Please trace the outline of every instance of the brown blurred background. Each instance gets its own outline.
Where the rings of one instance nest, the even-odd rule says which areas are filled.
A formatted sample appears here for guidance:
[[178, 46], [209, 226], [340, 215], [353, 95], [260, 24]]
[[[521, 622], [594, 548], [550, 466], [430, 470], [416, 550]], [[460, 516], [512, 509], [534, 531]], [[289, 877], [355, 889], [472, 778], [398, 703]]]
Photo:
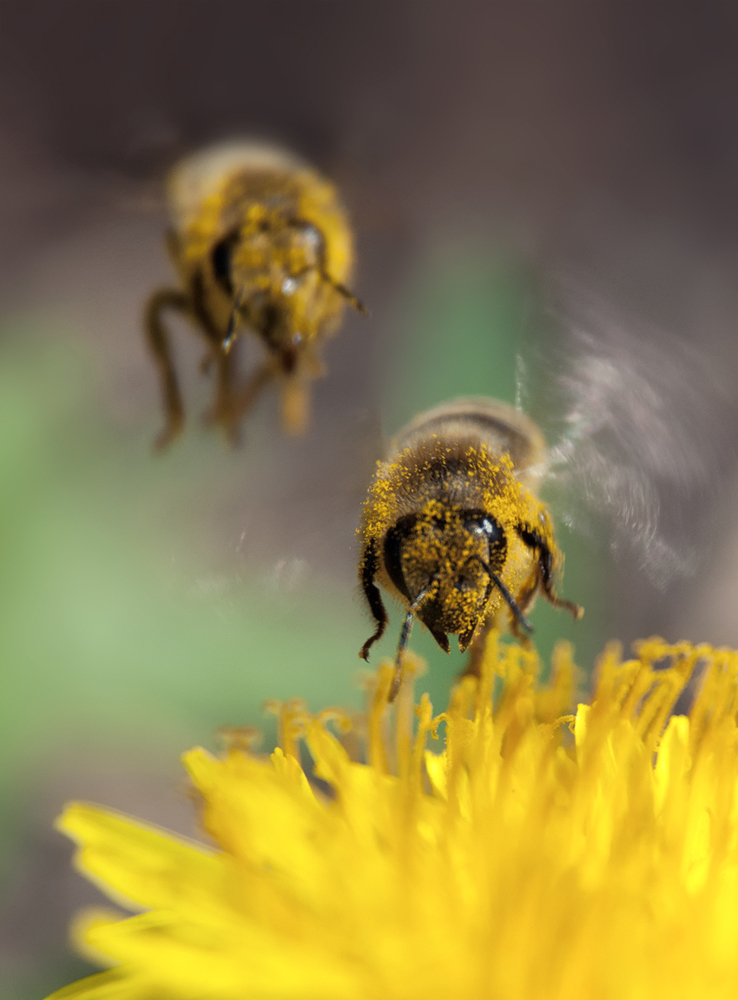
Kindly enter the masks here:
[[[183, 0], [0, 1], [0, 511], [0, 638], [7, 689], [0, 701], [2, 825], [0, 877], [0, 979], [4, 999], [33, 1000], [86, 970], [66, 949], [66, 923], [77, 905], [96, 898], [69, 869], [70, 849], [49, 825], [66, 797], [88, 797], [191, 833], [193, 824], [175, 761], [177, 752], [198, 741], [212, 745], [217, 724], [256, 720], [263, 697], [304, 694], [316, 705], [352, 699], [356, 651], [366, 636], [367, 620], [354, 593], [357, 513], [383, 436], [420, 406], [462, 391], [514, 396], [513, 374], [522, 342], [546, 359], [536, 320], [559, 274], [598, 290], [625, 316], [639, 317], [624, 336], [607, 332], [626, 354], [645, 342], [656, 383], [671, 379], [657, 358], [684, 358], [662, 396], [673, 409], [659, 415], [668, 429], [684, 419], [681, 402], [693, 393], [696, 469], [686, 488], [660, 486], [665, 520], [700, 546], [693, 572], [659, 590], [648, 580], [636, 550], [612, 561], [604, 526], [561, 537], [568, 556], [567, 595], [588, 605], [588, 632], [573, 633], [586, 669], [603, 638], [653, 634], [738, 645], [738, 514], [734, 458], [738, 232], [738, 10], [733, 2], [370, 2]], [[160, 460], [149, 452], [160, 418], [157, 385], [140, 336], [141, 306], [151, 288], [172, 280], [164, 252], [161, 178], [175, 158], [204, 143], [246, 133], [277, 139], [306, 156], [339, 182], [356, 224], [359, 262], [356, 287], [373, 317], [350, 316], [328, 353], [329, 377], [316, 386], [314, 422], [304, 442], [284, 441], [275, 427], [275, 400], [265, 396], [247, 426], [245, 449], [234, 454], [199, 425], [209, 390], [196, 376], [197, 343], [183, 327], [176, 337], [190, 420], [186, 438]], [[431, 669], [431, 691], [441, 701], [459, 659]]]

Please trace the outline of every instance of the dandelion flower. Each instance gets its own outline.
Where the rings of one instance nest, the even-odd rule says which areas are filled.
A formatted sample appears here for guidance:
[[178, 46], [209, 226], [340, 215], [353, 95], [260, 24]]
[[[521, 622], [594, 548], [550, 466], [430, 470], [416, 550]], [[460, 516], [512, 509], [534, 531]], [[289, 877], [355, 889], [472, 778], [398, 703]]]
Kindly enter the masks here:
[[[311, 716], [296, 702], [280, 708], [280, 745], [268, 759], [234, 744], [221, 759], [195, 748], [183, 760], [201, 800], [202, 822], [215, 846], [202, 846], [92, 805], [70, 805], [58, 825], [79, 844], [77, 863], [113, 900], [139, 912], [132, 915], [89, 913], [75, 928], [76, 941], [109, 969], [54, 993], [54, 1000], [409, 1000], [417, 998], [531, 1000], [608, 1000], [612, 998], [734, 998], [738, 984], [738, 652], [651, 640], [636, 645], [636, 657], [623, 663], [614, 645], [602, 655], [593, 700], [568, 717], [574, 667], [567, 647], [558, 649], [548, 686], [536, 682], [537, 657], [516, 645], [503, 646], [490, 637], [480, 680], [467, 676], [456, 687], [446, 712], [435, 718], [426, 695], [415, 709], [409, 681], [392, 709], [386, 705], [393, 668], [385, 663], [377, 674], [366, 724], [366, 750], [358, 762], [335, 710]], [[688, 716], [673, 715], [674, 705], [690, 679], [697, 692]], [[314, 765], [307, 775], [300, 763], [299, 741], [304, 740]]]

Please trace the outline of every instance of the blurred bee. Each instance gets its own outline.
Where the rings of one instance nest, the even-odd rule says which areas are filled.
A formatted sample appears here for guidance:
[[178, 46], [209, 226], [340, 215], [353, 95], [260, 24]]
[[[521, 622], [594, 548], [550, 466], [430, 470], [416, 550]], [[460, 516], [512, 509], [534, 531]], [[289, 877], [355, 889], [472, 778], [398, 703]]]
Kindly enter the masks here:
[[[146, 333], [160, 376], [167, 422], [155, 445], [163, 449], [182, 431], [184, 411], [162, 313], [176, 309], [193, 321], [208, 346], [200, 370], [216, 365], [217, 394], [208, 422], [222, 425], [232, 441], [237, 439], [239, 422], [266, 384], [277, 380], [281, 391], [281, 421], [287, 433], [302, 434], [309, 419], [309, 381], [323, 374], [321, 351], [325, 339], [338, 328], [346, 303], [364, 313], [364, 307], [345, 285], [352, 278], [353, 238], [348, 218], [333, 185], [291, 154], [274, 147], [241, 141], [205, 149], [176, 164], [168, 177], [167, 196], [171, 227], [167, 234], [167, 247], [179, 277], [180, 287], [159, 289], [151, 296], [146, 309]], [[234, 342], [245, 328], [257, 335], [267, 353], [262, 364], [242, 386], [236, 387]]]
[[553, 580], [563, 561], [546, 506], [535, 495], [545, 464], [545, 444], [539, 429], [519, 411], [503, 403], [485, 398], [463, 398], [437, 406], [413, 419], [392, 442], [387, 460], [380, 462], [364, 508], [361, 530], [360, 582], [377, 626], [359, 654], [367, 660], [370, 648], [384, 633], [388, 618], [376, 581], [407, 609], [400, 637], [390, 701], [395, 697], [401, 683], [404, 653], [415, 617], [420, 619], [444, 651], [449, 652], [448, 634], [456, 634], [462, 652], [471, 646], [469, 672], [478, 671], [485, 636], [491, 627], [508, 625], [517, 637], [533, 631], [526, 615], [539, 589], [552, 605], [569, 610], [576, 619], [584, 612], [578, 606], [557, 596]]

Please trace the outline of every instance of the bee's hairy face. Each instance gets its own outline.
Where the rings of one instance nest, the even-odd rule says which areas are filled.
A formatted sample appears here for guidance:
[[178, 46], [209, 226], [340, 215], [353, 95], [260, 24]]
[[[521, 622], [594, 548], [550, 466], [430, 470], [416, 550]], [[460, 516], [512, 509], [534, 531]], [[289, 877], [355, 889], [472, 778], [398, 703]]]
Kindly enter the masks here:
[[248, 218], [233, 248], [231, 262], [231, 283], [239, 300], [242, 320], [261, 334], [268, 347], [278, 353], [298, 351], [318, 335], [329, 301], [336, 295], [324, 279], [324, 247], [322, 235], [314, 225], [287, 219], [279, 213], [259, 212]]
[[473, 630], [484, 614], [492, 589], [492, 581], [486, 566], [498, 574], [503, 570], [507, 549], [507, 540], [503, 528], [495, 519], [479, 510], [449, 509], [437, 502], [429, 502], [420, 514], [402, 519], [388, 535], [385, 547], [385, 564], [394, 584], [411, 603], [427, 587], [431, 589], [418, 611], [418, 617], [433, 631], [449, 634], [463, 634]]

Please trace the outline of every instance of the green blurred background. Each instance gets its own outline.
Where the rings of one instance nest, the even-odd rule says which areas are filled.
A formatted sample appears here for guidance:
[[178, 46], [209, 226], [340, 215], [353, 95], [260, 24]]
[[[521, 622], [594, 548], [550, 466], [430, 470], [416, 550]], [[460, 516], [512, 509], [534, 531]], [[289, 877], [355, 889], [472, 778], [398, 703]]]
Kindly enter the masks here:
[[[553, 373], [546, 355], [562, 330], [544, 320], [551, 270], [590, 274], [626, 306], [668, 328], [726, 371], [736, 370], [733, 198], [734, 151], [735, 7], [725, 3], [477, 3], [181, 0], [54, 0], [0, 1], [0, 664], [0, 993], [4, 1000], [35, 1000], [88, 970], [68, 947], [66, 927], [73, 911], [100, 898], [70, 867], [71, 847], [51, 826], [65, 800], [86, 797], [192, 835], [197, 829], [177, 757], [194, 743], [216, 748], [218, 726], [258, 724], [269, 749], [275, 726], [260, 711], [265, 698], [305, 697], [311, 707], [360, 703], [358, 650], [372, 628], [356, 585], [356, 526], [381, 442], [420, 409], [456, 395], [480, 394], [523, 403], [551, 434], [539, 392]], [[155, 376], [141, 337], [141, 306], [152, 289], [173, 279], [164, 253], [161, 180], [168, 163], [202, 143], [245, 132], [275, 138], [301, 152], [338, 181], [354, 218], [358, 243], [357, 293], [371, 306], [371, 319], [351, 314], [326, 354], [329, 376], [315, 385], [314, 420], [304, 440], [287, 440], [278, 432], [275, 398], [267, 392], [246, 424], [243, 449], [234, 451], [201, 424], [213, 387], [195, 372], [201, 351], [189, 327], [174, 325], [189, 422], [183, 438], [162, 457], [150, 449], [162, 419]], [[557, 523], [566, 562], [564, 595], [587, 608], [580, 624], [540, 602], [532, 615], [544, 661], [559, 637], [574, 641], [584, 689], [604, 639], [650, 633], [738, 643], [733, 622], [738, 519], [728, 503], [708, 512], [722, 528], [721, 554], [689, 581], [659, 594], [645, 580], [636, 560], [615, 565], [600, 525], [583, 535]], [[424, 685], [440, 707], [462, 663], [457, 651], [446, 657], [418, 627], [411, 645], [430, 661]], [[397, 608], [374, 658], [393, 652], [402, 616]]]

